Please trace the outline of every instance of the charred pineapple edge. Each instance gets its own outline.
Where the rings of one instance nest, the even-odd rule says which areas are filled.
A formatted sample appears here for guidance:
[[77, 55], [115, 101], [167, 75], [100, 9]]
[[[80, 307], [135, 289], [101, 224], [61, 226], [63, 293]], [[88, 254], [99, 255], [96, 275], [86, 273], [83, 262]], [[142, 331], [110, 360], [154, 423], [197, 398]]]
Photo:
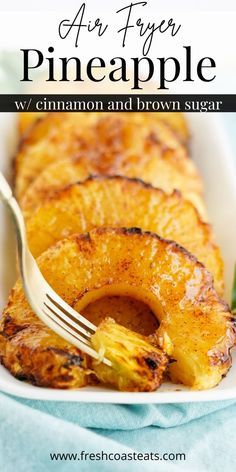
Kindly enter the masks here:
[[[20, 333], [17, 325], [15, 326], [16, 330], [14, 332], [14, 319], [13, 322], [13, 331], [11, 336], [8, 336], [5, 330], [5, 323], [12, 320], [7, 320], [7, 309], [12, 302], [10, 297], [8, 305], [5, 310], [6, 317], [1, 322], [3, 329], [0, 335], [0, 353], [2, 362], [16, 377], [26, 379], [33, 383], [38, 385], [58, 388], [68, 388], [68, 379], [63, 378], [60, 386], [60, 381], [53, 385], [49, 378], [48, 383], [34, 377], [28, 373], [12, 371], [11, 366], [4, 360], [4, 352], [7, 342], [14, 342], [14, 337], [20, 334], [21, 330], [25, 330], [30, 329], [30, 326], [26, 324], [22, 329], [20, 326]], [[143, 236], [148, 235], [160, 241], [164, 241], [184, 253], [189, 258], [194, 261], [203, 268], [205, 267], [192, 255], [182, 247], [174, 242], [165, 240], [154, 233], [142, 231], [140, 228], [119, 228], [112, 229], [100, 228], [91, 232], [93, 233], [102, 234], [111, 231], [118, 234], [129, 235], [136, 235]], [[236, 336], [235, 329], [235, 320], [230, 313], [228, 305], [217, 296], [218, 300], [224, 306], [226, 313], [228, 310], [228, 342], [226, 346], [225, 353], [220, 359], [216, 359], [217, 356], [215, 354], [215, 362], [220, 363], [225, 366], [225, 373], [222, 374], [224, 377], [231, 365], [231, 356], [230, 351], [235, 343]], [[83, 378], [80, 387], [89, 383], [96, 384], [94, 372], [91, 369], [91, 363], [89, 363], [85, 356], [76, 350], [76, 353], [71, 357], [73, 358], [77, 356], [80, 358], [80, 371], [83, 370]], [[61, 351], [49, 346], [46, 350], [48, 352], [56, 352], [61, 355], [63, 360], [62, 367], [65, 363], [65, 358], [71, 358], [70, 348], [68, 351]], [[86, 240], [90, 240], [90, 233], [83, 235], [74, 235], [67, 239], [85, 241]], [[150, 337], [150, 342], [153, 344], [157, 344], [156, 339], [152, 339], [154, 335]], [[212, 282], [212, 276], [208, 272], [210, 283]], [[74, 365], [73, 361], [67, 365]], [[76, 387], [78, 387], [77, 382], [74, 382]], [[73, 381], [72, 384], [69, 388], [73, 388]], [[56, 245], [56, 246], [60, 245], [61, 241]]]

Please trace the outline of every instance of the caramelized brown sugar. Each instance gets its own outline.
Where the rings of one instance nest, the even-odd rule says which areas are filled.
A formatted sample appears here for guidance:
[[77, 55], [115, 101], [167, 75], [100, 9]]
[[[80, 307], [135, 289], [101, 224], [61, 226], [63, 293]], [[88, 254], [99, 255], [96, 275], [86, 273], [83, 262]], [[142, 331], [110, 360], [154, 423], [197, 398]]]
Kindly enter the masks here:
[[[222, 302], [213, 287], [211, 275], [197, 259], [175, 243], [163, 239], [151, 233], [143, 233], [136, 228], [126, 229], [101, 229], [92, 230], [88, 235], [73, 236], [58, 243], [38, 258], [39, 267], [46, 279], [61, 297], [77, 310], [81, 311], [90, 303], [105, 296], [126, 296], [138, 299], [149, 306], [161, 324], [156, 332], [156, 338], [160, 343], [166, 336], [173, 347], [172, 357], [177, 361], [170, 366], [171, 379], [197, 389], [213, 388], [227, 372], [231, 364], [230, 349], [235, 341], [234, 325], [231, 314], [226, 304]], [[27, 304], [21, 287], [18, 282], [11, 296], [1, 322], [2, 334], [1, 353], [3, 363], [15, 374], [12, 355], [18, 360], [17, 371], [24, 375], [26, 358], [21, 355], [22, 345], [21, 337], [24, 333], [24, 329], [35, 329], [36, 343], [32, 331], [25, 334], [28, 347], [28, 359], [31, 351], [41, 356], [43, 337], [43, 352], [48, 348], [51, 352], [58, 347], [74, 355], [75, 349], [54, 334], [44, 335], [49, 331], [38, 320]], [[78, 374], [71, 368], [67, 386], [77, 385]], [[44, 357], [37, 364], [42, 376]], [[27, 377], [35, 366], [31, 365], [27, 372]], [[12, 326], [17, 334], [12, 336]], [[7, 324], [11, 334], [7, 335]], [[56, 358], [51, 362], [55, 366]], [[96, 374], [96, 364], [93, 368]], [[37, 383], [37, 376], [33, 376]]]
[[154, 232], [167, 239], [173, 240], [180, 244], [192, 253], [207, 267], [214, 277], [215, 287], [221, 296], [223, 292], [223, 264], [219, 249], [215, 244], [213, 234], [210, 226], [203, 222], [192, 204], [184, 199], [177, 191], [170, 195], [138, 180], [121, 177], [100, 177], [90, 177], [82, 183], [78, 183], [57, 191], [50, 197], [31, 215], [31, 211], [25, 212], [28, 239], [32, 253], [37, 256], [61, 239], [74, 233], [84, 233], [96, 227], [137, 227]]
[[21, 203], [26, 189], [46, 167], [63, 159], [79, 159], [79, 171], [83, 174], [103, 174], [107, 175], [120, 174], [130, 177], [137, 177], [162, 188], [167, 191], [171, 191], [175, 188], [181, 190], [188, 198], [198, 202], [201, 212], [204, 207], [202, 200], [202, 183], [194, 164], [188, 157], [186, 149], [179, 141], [169, 127], [162, 122], [151, 120], [148, 114], [133, 113], [108, 114], [98, 116], [88, 113], [88, 119], [85, 119], [84, 114], [74, 113], [50, 114], [34, 125], [21, 145], [15, 161], [16, 179], [16, 194]]

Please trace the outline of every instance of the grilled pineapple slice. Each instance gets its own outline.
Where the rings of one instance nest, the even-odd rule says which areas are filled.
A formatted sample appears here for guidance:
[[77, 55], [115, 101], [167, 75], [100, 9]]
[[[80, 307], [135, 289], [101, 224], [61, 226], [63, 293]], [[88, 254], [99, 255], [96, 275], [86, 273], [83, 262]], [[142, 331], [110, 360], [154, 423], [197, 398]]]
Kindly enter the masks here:
[[[150, 306], [160, 323], [156, 336], [158, 341], [168, 338], [173, 346], [173, 356], [176, 361], [170, 368], [171, 378], [197, 389], [210, 388], [218, 384], [231, 365], [230, 349], [235, 341], [234, 325], [231, 314], [227, 306], [219, 297], [213, 288], [211, 275], [197, 259], [175, 243], [163, 239], [152, 233], [142, 233], [138, 228], [124, 229], [100, 229], [92, 230], [89, 234], [79, 236], [75, 235], [58, 243], [40, 256], [38, 260], [39, 266], [48, 283], [76, 310], [81, 311], [90, 303], [104, 296], [116, 295], [137, 298]], [[10, 298], [8, 306], [4, 313], [2, 321], [2, 362], [11, 370], [11, 365], [8, 355], [10, 347], [15, 350], [19, 360], [22, 376], [25, 370], [24, 359], [19, 356], [22, 348], [21, 341], [14, 341], [15, 335], [8, 337], [6, 331], [7, 319], [19, 333], [26, 325], [35, 327], [35, 336], [29, 336], [28, 343], [32, 351], [38, 350], [39, 357], [41, 352], [55, 347], [55, 340], [52, 344], [41, 338], [37, 341], [37, 328], [39, 322], [29, 308], [24, 298], [22, 289], [18, 283]], [[60, 340], [62, 349], [74, 353], [74, 348], [70, 348], [65, 341]], [[96, 374], [96, 365], [92, 366]], [[40, 323], [40, 330], [44, 329]]]
[[145, 230], [152, 231], [167, 239], [173, 240], [180, 244], [196, 256], [207, 267], [214, 277], [215, 287], [219, 293], [223, 295], [223, 264], [219, 249], [215, 244], [210, 226], [202, 222], [192, 204], [182, 198], [178, 191], [169, 196], [162, 191], [144, 183], [140, 180], [130, 179], [118, 176], [112, 177], [91, 177], [82, 183], [76, 184], [58, 191], [52, 196], [29, 218], [30, 212], [26, 212], [28, 241], [32, 252], [36, 257], [49, 247], [64, 237], [76, 233], [86, 232], [96, 227], [108, 227], [123, 226], [128, 227], [137, 226]]
[[89, 367], [90, 359], [83, 353], [58, 336], [39, 320], [32, 312], [23, 294], [19, 282], [10, 296], [9, 303], [3, 315], [0, 326], [0, 356], [0, 360], [13, 375], [20, 380], [26, 380], [38, 386], [54, 388], [77, 388], [96, 383], [96, 379], [93, 372]]
[[[88, 173], [109, 174], [120, 174], [132, 177], [141, 177], [148, 182], [156, 183], [154, 176], [159, 175], [157, 179], [160, 183], [163, 162], [169, 164], [168, 185], [173, 189], [173, 179], [178, 175], [178, 180], [182, 180], [185, 175], [186, 186], [189, 190], [189, 194], [196, 194], [198, 198], [202, 198], [202, 183], [198, 173], [193, 163], [188, 157], [185, 147], [181, 145], [175, 135], [168, 126], [161, 122], [151, 121], [141, 114], [121, 114], [114, 116], [106, 115], [95, 119], [92, 114], [89, 119], [84, 120], [80, 114], [70, 113], [66, 114], [52, 114], [39, 121], [23, 141], [17, 156], [15, 164], [16, 174], [16, 193], [20, 202], [28, 185], [50, 164], [59, 160], [82, 156], [83, 165], [87, 165], [86, 169]], [[176, 178], [175, 185], [179, 184]]]
[[[186, 120], [183, 114], [178, 112], [170, 112], [166, 113], [164, 112], [158, 113], [143, 113], [144, 115], [148, 115], [146, 119], [152, 119], [155, 121], [162, 121], [171, 127], [183, 144], [187, 144], [189, 139], [189, 133]], [[18, 127], [20, 135], [22, 135], [28, 131], [29, 129], [38, 119], [46, 116], [46, 113], [42, 112], [22, 112], [18, 114]], [[83, 113], [84, 118], [86, 119], [89, 113]]]
[[162, 189], [168, 193], [172, 193], [174, 189], [179, 189], [185, 198], [191, 201], [198, 210], [203, 219], [207, 220], [205, 207], [201, 193], [199, 189], [193, 187], [193, 180], [186, 178], [185, 174], [177, 169], [169, 162], [164, 159], [156, 159], [156, 156], [148, 162], [145, 155], [140, 156], [136, 156], [136, 163], [133, 168], [124, 168], [117, 166], [116, 169], [100, 173], [100, 169], [84, 157], [77, 160], [63, 160], [49, 166], [40, 174], [30, 186], [20, 200], [22, 209], [26, 212], [32, 212], [50, 197], [54, 195], [55, 191], [73, 183], [86, 180], [89, 175], [96, 174], [111, 175], [115, 173], [130, 177], [135, 177], [139, 178], [142, 174], [142, 180]]
[[124, 391], [152, 391], [158, 388], [161, 383], [168, 363], [168, 359], [165, 353], [158, 348], [150, 344], [146, 338], [131, 331], [116, 323], [110, 318], [106, 318], [98, 327], [95, 333], [91, 338], [92, 345], [97, 352], [111, 360], [113, 367], [109, 367], [102, 363], [92, 359], [92, 364], [100, 381], [103, 383], [113, 386], [119, 390]]

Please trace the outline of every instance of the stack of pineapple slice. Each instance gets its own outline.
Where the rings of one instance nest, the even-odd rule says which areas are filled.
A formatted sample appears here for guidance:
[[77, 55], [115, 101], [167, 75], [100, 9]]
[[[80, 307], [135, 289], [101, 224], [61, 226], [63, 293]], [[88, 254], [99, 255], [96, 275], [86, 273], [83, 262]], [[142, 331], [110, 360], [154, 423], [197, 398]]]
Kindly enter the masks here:
[[223, 264], [219, 249], [215, 243], [211, 227], [207, 222], [201, 178], [187, 152], [188, 132], [184, 117], [178, 113], [54, 113], [43, 116], [36, 122], [37, 114], [20, 116], [20, 129], [25, 131], [15, 160], [16, 194], [25, 216], [30, 247], [46, 279], [65, 300], [99, 326], [91, 342], [97, 351], [111, 359], [112, 367], [96, 362], [49, 330], [34, 314], [28, 305], [19, 282], [14, 287], [1, 322], [0, 351], [2, 362], [14, 375], [42, 386], [65, 388], [73, 388], [101, 382], [121, 390], [140, 391], [154, 391], [166, 377], [196, 389], [210, 388], [218, 384], [231, 365], [230, 350], [236, 340], [232, 316], [227, 305], [221, 299], [223, 292]]

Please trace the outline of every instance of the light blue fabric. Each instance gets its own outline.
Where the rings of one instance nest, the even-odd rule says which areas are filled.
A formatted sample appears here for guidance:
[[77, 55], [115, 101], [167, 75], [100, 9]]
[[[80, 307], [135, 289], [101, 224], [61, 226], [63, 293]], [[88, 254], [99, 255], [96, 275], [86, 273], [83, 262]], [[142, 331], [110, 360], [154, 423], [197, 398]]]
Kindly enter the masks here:
[[[231, 472], [236, 470], [236, 401], [188, 404], [135, 406], [46, 402], [17, 399], [0, 393], [0, 472], [46, 472], [55, 471], [59, 472], [76, 471], [128, 471], [203, 472]], [[113, 453], [128, 454], [136, 452], [148, 453], [186, 453], [185, 461], [116, 461], [50, 461], [50, 453], [80, 453], [81, 450], [87, 453]], [[235, 137], [236, 121], [236, 114], [229, 114], [223, 117], [236, 154], [236, 141]]]
[[[64, 472], [77, 470], [84, 471], [156, 471], [223, 472], [230, 472], [235, 470], [236, 401], [151, 406], [141, 405], [135, 406], [95, 404], [63, 403], [20, 400], [0, 393], [0, 457], [2, 462], [0, 468], [2, 472], [60, 471]], [[186, 453], [186, 461], [131, 461], [105, 461], [101, 462], [87, 461], [50, 461], [50, 453], [78, 453], [82, 451], [95, 453], [103, 451], [107, 453], [130, 453], [134, 452], [151, 453]]]

